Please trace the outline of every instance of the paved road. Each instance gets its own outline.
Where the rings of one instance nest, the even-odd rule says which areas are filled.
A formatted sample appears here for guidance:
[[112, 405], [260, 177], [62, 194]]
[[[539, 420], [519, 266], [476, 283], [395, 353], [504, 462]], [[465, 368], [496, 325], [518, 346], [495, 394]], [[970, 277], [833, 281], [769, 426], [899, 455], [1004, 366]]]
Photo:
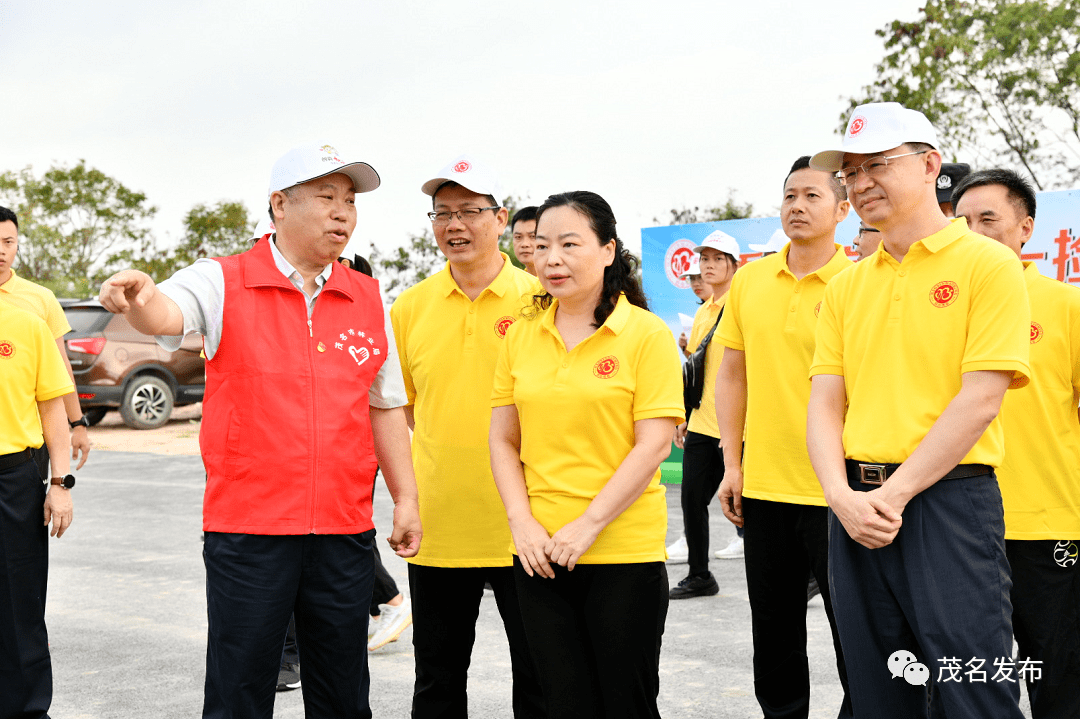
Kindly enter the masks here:
[[[198, 717], [201, 707], [206, 631], [204, 581], [200, 539], [203, 472], [199, 457], [175, 457], [147, 454], [97, 451], [80, 474], [75, 493], [75, 524], [62, 540], [52, 542], [48, 621], [56, 677], [53, 716], [59, 719]], [[662, 654], [660, 707], [664, 717], [761, 717], [752, 688], [750, 616], [742, 561], [713, 560], [712, 569], [722, 587], [719, 596], [671, 602]], [[483, 601], [469, 683], [471, 717], [510, 718], [509, 658], [493, 598]], [[413, 679], [411, 628], [400, 640], [371, 655], [372, 702], [375, 718], [407, 718]], [[807, 606], [812, 685], [811, 717], [835, 717], [841, 699], [828, 627], [820, 597]], [[281, 719], [303, 717], [301, 690], [278, 694], [275, 717]], [[381, 484], [375, 502], [376, 524], [383, 537], [391, 522], [391, 502]], [[669, 488], [669, 541], [681, 533], [678, 486]], [[724, 547], [735, 531], [716, 510], [713, 519], [713, 543]], [[403, 588], [407, 586], [405, 562], [390, 555], [387, 566]], [[685, 565], [669, 567], [672, 585], [685, 575]]]

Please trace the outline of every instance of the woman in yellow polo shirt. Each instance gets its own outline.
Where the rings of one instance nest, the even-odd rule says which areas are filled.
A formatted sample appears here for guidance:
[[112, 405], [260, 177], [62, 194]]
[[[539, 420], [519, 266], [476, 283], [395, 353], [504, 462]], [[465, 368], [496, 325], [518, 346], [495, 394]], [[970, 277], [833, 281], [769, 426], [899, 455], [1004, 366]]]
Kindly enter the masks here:
[[658, 467], [669, 452], [672, 433], [683, 415], [678, 353], [669, 328], [650, 311], [634, 273], [634, 261], [615, 234], [615, 220], [609, 205], [597, 194], [582, 191], [550, 196], [538, 211], [534, 262], [545, 292], [534, 299], [534, 310], [508, 330], [496, 369], [490, 437], [492, 469], [511, 527], [520, 607], [529, 643], [544, 689], [549, 717], [657, 717], [659, 648], [668, 605], [665, 561], [666, 505]]

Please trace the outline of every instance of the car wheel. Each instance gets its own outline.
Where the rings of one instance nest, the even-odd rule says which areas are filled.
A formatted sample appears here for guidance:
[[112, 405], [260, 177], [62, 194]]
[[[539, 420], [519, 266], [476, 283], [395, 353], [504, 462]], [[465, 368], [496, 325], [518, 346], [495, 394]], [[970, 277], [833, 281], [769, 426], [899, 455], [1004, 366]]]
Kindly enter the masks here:
[[174, 402], [173, 393], [167, 382], [153, 375], [140, 375], [131, 380], [126, 388], [120, 408], [120, 413], [125, 424], [134, 429], [152, 429], [164, 425], [170, 418]]
[[83, 413], [91, 426], [98, 425], [108, 412], [108, 408], [102, 407], [94, 407], [83, 410]]

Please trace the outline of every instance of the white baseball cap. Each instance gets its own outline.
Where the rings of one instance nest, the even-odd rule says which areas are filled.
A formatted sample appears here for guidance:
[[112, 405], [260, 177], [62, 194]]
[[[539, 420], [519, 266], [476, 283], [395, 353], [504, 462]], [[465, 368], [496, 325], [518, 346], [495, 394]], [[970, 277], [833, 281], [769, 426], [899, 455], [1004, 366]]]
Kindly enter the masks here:
[[719, 230], [715, 230], [702, 241], [702, 244], [694, 248], [695, 253], [700, 253], [704, 248], [708, 248], [720, 251], [730, 255], [739, 261], [741, 252], [737, 240], [729, 235]]
[[363, 162], [343, 159], [342, 155], [334, 146], [327, 144], [311, 144], [292, 149], [277, 160], [271, 171], [268, 195], [321, 177], [336, 173], [343, 173], [353, 181], [354, 192], [367, 192], [377, 189], [381, 182], [379, 175], [371, 166]]
[[686, 279], [691, 276], [696, 276], [701, 274], [699, 258], [697, 254], [696, 254], [691, 257], [689, 268], [678, 276], [679, 279]]
[[276, 228], [273, 222], [267, 217], [263, 217], [256, 226], [252, 239], [257, 240], [269, 234], [276, 232]]
[[767, 242], [763, 244], [749, 244], [749, 248], [755, 252], [770, 253], [780, 252], [789, 241], [789, 239], [784, 233], [782, 228], [778, 228], [771, 236]]
[[924, 114], [918, 111], [908, 109], [895, 102], [865, 104], [858, 106], [851, 113], [840, 149], [823, 151], [816, 154], [810, 160], [810, 168], [821, 171], [836, 172], [842, 168], [843, 154], [875, 154], [909, 142], [925, 143], [937, 148], [939, 143], [936, 131]]
[[459, 156], [442, 168], [436, 176], [423, 184], [421, 188], [422, 192], [433, 197], [439, 188], [447, 182], [454, 182], [477, 194], [490, 195], [495, 198], [497, 202], [501, 202], [501, 187], [496, 174], [491, 168], [479, 162], [471, 154], [464, 154]]

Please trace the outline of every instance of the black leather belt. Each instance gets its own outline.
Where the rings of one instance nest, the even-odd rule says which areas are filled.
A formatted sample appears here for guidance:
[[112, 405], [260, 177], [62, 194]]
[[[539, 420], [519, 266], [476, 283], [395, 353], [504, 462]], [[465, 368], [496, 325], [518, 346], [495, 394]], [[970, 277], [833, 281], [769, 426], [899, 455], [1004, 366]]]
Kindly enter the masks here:
[[[861, 462], [850, 459], [845, 459], [848, 479], [866, 484], [881, 485], [902, 465], [893, 463], [881, 463]], [[993, 468], [987, 465], [977, 464], [963, 464], [957, 466], [940, 479], [958, 479], [986, 475], [993, 472]]]
[[20, 452], [0, 455], [0, 471], [6, 470], [15, 467], [32, 460], [33, 456], [33, 451], [30, 447]]

